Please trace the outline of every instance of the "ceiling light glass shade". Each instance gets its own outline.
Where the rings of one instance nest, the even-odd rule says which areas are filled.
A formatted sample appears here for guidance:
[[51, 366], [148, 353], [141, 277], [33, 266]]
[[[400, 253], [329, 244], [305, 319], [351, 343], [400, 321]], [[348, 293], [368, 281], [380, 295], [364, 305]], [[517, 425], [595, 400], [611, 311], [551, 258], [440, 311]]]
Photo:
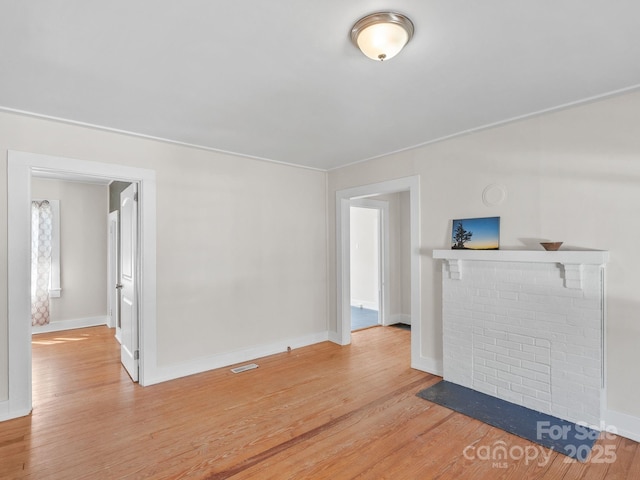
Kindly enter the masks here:
[[351, 34], [352, 42], [368, 57], [374, 60], [381, 61], [387, 60], [397, 55], [413, 36], [414, 29], [413, 24], [406, 16], [397, 13], [387, 12], [382, 12], [369, 15], [359, 20], [352, 29]]

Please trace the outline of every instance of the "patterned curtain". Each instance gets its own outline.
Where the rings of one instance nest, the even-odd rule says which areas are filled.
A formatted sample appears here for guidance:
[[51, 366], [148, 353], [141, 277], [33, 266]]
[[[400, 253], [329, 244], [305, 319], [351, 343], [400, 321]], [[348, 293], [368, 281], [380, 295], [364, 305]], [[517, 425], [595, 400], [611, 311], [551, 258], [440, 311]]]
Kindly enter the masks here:
[[45, 200], [40, 202], [32, 200], [31, 209], [31, 293], [31, 306], [32, 326], [49, 324], [49, 293], [51, 269], [52, 235], [52, 209], [50, 203]]

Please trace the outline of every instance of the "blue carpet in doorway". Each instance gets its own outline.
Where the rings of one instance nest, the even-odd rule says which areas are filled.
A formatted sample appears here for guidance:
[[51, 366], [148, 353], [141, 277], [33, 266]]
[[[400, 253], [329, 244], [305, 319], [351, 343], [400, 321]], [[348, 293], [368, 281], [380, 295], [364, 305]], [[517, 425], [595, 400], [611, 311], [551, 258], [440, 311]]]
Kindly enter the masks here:
[[352, 331], [370, 327], [378, 325], [378, 311], [364, 308], [357, 307], [351, 306], [351, 329]]
[[599, 436], [599, 432], [595, 430], [517, 405], [446, 381], [442, 381], [416, 394], [421, 398], [436, 403], [530, 441], [534, 442], [582, 462], [586, 461], [596, 440]]

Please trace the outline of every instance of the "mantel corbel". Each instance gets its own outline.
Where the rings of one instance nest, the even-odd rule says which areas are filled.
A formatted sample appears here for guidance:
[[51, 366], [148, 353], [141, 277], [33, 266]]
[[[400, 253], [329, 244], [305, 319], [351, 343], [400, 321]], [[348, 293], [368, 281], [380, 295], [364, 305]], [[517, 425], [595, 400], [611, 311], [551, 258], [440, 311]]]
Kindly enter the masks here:
[[453, 280], [460, 280], [462, 277], [462, 259], [452, 259], [444, 259], [447, 265], [447, 269], [449, 273], [449, 278]]

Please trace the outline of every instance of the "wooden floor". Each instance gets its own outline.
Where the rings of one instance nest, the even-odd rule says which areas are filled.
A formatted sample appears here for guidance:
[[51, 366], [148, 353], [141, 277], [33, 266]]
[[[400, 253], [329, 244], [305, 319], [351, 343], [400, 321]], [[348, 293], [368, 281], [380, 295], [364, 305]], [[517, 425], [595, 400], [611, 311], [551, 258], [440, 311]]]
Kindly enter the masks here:
[[[441, 379], [409, 368], [409, 332], [391, 327], [376, 327], [354, 333], [352, 346], [342, 347], [327, 342], [258, 360], [258, 369], [235, 375], [226, 368], [144, 388], [132, 383], [119, 364], [119, 346], [106, 326], [66, 332], [36, 335], [33, 345], [34, 383], [34, 409], [31, 416], [0, 423], [0, 478], [61, 479], [283, 479], [287, 478], [374, 479], [513, 479], [536, 478], [565, 479], [640, 479], [640, 450], [637, 443], [615, 436], [597, 441], [595, 453], [586, 463], [579, 463], [487, 425], [416, 397], [417, 392]], [[509, 453], [505, 459], [492, 459], [501, 447]]]

